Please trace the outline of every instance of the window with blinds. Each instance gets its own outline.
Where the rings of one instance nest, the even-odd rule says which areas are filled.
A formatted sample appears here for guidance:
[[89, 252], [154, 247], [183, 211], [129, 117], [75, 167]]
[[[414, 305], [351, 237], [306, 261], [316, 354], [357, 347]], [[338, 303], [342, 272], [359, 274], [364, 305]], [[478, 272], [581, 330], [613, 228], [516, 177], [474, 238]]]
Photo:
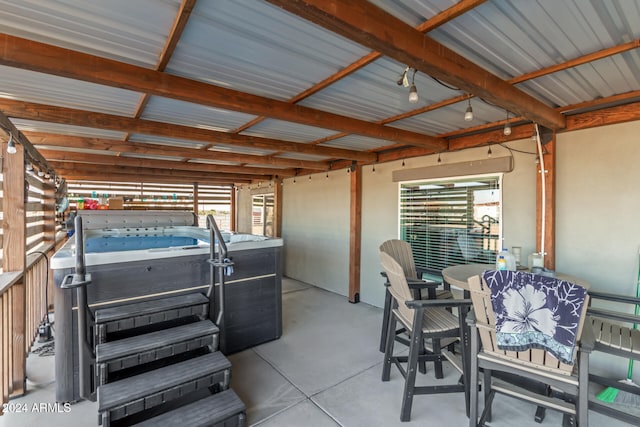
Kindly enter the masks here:
[[417, 267], [431, 271], [437, 275], [443, 268], [453, 265], [476, 263], [495, 263], [496, 252], [500, 250], [501, 227], [500, 223], [501, 205], [501, 175], [494, 176], [472, 177], [456, 179], [404, 183], [400, 183], [400, 238], [411, 244]]

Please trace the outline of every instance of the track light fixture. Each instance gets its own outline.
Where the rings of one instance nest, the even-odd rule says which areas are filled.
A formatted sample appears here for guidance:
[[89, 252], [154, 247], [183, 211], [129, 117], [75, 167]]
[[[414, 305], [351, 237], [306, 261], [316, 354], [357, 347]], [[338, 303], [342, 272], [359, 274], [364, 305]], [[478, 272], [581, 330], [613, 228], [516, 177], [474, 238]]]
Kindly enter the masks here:
[[415, 75], [418, 69], [414, 69], [409, 94], [409, 102], [414, 104], [418, 102], [419, 97], [418, 96], [417, 89], [414, 81], [415, 79]]
[[473, 120], [473, 110], [470, 102], [471, 96], [470, 94], [468, 100], [468, 105], [464, 115], [464, 120], [468, 122]]
[[7, 153], [10, 154], [15, 154], [17, 151], [13, 137], [12, 133], [10, 131], [9, 135], [10, 135], [7, 147]]
[[511, 135], [512, 129], [511, 130], [511, 125], [509, 121], [509, 113], [507, 110], [507, 114], [506, 121], [504, 126], [503, 133], [506, 137], [507, 136]]

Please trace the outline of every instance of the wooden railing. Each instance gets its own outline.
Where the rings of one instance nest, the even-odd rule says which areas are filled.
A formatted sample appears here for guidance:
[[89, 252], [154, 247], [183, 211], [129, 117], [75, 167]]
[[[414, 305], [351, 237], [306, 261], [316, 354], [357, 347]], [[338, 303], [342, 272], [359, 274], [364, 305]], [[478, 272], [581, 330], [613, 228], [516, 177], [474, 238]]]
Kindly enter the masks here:
[[30, 254], [27, 258], [27, 265], [24, 272], [8, 272], [0, 274], [0, 393], [2, 397], [2, 403], [7, 403], [10, 397], [20, 395], [25, 392], [26, 371], [26, 357], [38, 334], [39, 327], [43, 322], [52, 306], [53, 286], [48, 261], [55, 251], [57, 246], [63, 243], [62, 238], [57, 245], [51, 244], [36, 253]]

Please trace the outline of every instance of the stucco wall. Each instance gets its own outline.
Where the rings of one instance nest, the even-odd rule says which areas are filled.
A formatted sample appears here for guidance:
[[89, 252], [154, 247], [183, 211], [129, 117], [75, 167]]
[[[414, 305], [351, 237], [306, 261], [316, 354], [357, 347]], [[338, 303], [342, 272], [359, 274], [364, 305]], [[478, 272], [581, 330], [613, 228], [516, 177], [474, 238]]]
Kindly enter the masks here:
[[[311, 181], [306, 176], [297, 179], [295, 186], [289, 178], [284, 182], [283, 215], [283, 236], [285, 243], [285, 274], [289, 276], [344, 295], [348, 293], [349, 217], [349, 177], [345, 170], [331, 172], [328, 180], [324, 173], [312, 175]], [[391, 172], [402, 167], [400, 161], [376, 165], [376, 173], [370, 165], [363, 168], [362, 228], [361, 281], [360, 301], [382, 307], [384, 300], [384, 291], [380, 274], [378, 247], [385, 240], [398, 237], [398, 183], [392, 182]], [[513, 152], [515, 170], [505, 175], [503, 181], [503, 194], [506, 200], [503, 210], [503, 221], [505, 233], [504, 246], [522, 245], [523, 256], [534, 251], [535, 244], [535, 155]], [[442, 161], [452, 163], [487, 158], [487, 148], [477, 148], [442, 155]], [[437, 155], [405, 160], [405, 169], [436, 165]], [[535, 144], [528, 140], [510, 142], [509, 147], [533, 153]], [[505, 148], [493, 146], [493, 156], [506, 156], [511, 153]]]
[[[637, 188], [640, 181], [640, 121], [557, 135], [557, 153], [556, 270], [588, 280], [592, 288], [634, 295], [638, 271], [638, 252], [640, 248], [640, 199]], [[345, 295], [348, 290], [349, 218], [349, 178], [345, 170], [331, 172], [328, 181], [323, 173], [298, 178], [295, 186], [290, 179], [285, 180], [283, 191], [283, 236], [285, 244], [285, 275]], [[361, 290], [361, 301], [382, 307], [384, 295], [379, 264], [378, 247], [384, 240], [398, 237], [398, 184], [392, 182], [391, 171], [401, 168], [401, 161], [376, 165], [376, 172], [369, 166], [363, 167]], [[536, 169], [535, 155], [514, 152], [514, 171], [503, 176], [503, 220], [505, 247], [522, 246], [523, 261], [535, 248]], [[626, 375], [626, 363], [596, 353], [592, 358], [593, 369], [621, 378]], [[442, 153], [442, 161], [451, 163], [486, 158], [487, 148], [475, 148], [453, 153]], [[406, 159], [406, 169], [435, 165], [437, 156]], [[530, 139], [508, 142], [509, 147], [526, 152], [534, 153], [535, 145]], [[493, 145], [493, 156], [509, 155], [508, 149]], [[246, 196], [237, 197], [239, 205], [250, 199]]]

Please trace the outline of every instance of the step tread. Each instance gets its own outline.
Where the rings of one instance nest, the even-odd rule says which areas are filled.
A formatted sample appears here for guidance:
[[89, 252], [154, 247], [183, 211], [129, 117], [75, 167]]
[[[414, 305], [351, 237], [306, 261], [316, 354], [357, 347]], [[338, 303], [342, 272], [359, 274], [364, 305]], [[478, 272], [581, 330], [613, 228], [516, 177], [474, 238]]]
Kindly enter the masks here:
[[182, 427], [202, 427], [207, 426], [221, 422], [234, 415], [245, 412], [246, 408], [244, 404], [233, 390], [229, 389], [212, 395], [176, 409], [149, 419], [135, 425], [134, 427], [154, 427], [160, 425], [179, 425]]
[[153, 350], [154, 349], [208, 335], [212, 335], [218, 333], [219, 329], [214, 323], [209, 320], [200, 321], [167, 329], [100, 344], [96, 345], [96, 363], [104, 363], [119, 358], [135, 354]]
[[184, 306], [189, 306], [201, 304], [207, 304], [209, 301], [205, 295], [200, 293], [193, 293], [182, 295], [142, 302], [122, 305], [95, 310], [95, 319], [96, 323], [104, 323], [141, 315], [151, 314], [162, 311], [177, 308]]
[[112, 409], [124, 404], [153, 394], [205, 376], [231, 368], [231, 364], [221, 352], [217, 351], [178, 363], [162, 367], [158, 369], [111, 383], [105, 384], [100, 386], [97, 393], [100, 412]]

